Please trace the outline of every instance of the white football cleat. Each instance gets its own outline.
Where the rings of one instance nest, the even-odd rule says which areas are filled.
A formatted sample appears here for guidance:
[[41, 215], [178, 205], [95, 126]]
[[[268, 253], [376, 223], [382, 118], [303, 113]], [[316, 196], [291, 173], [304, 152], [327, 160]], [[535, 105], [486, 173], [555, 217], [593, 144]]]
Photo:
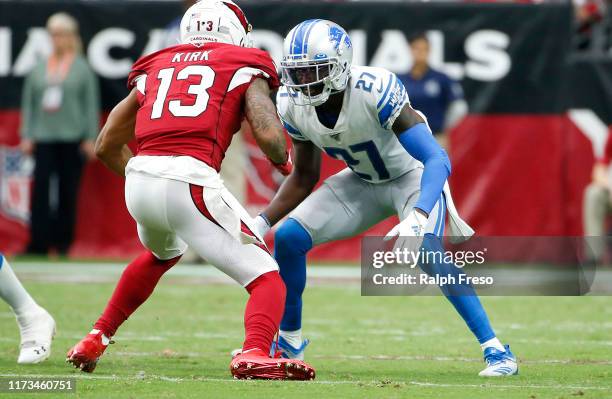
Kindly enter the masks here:
[[504, 345], [505, 351], [502, 352], [495, 348], [491, 347], [485, 349], [484, 355], [484, 359], [487, 364], [487, 367], [479, 373], [479, 376], [488, 377], [499, 377], [519, 374], [518, 373], [518, 366], [516, 358], [510, 350], [509, 345]]
[[40, 307], [37, 310], [18, 316], [17, 321], [20, 329], [21, 339], [21, 348], [17, 363], [21, 364], [32, 364], [39, 363], [45, 360], [50, 356], [51, 350], [51, 343], [56, 331], [56, 324], [52, 316], [44, 309]]

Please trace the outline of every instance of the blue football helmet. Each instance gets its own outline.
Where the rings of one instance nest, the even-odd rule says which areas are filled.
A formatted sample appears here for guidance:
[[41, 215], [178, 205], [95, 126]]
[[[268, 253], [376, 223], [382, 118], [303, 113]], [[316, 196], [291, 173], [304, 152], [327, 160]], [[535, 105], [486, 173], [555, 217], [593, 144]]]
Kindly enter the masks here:
[[290, 31], [284, 41], [283, 58], [281, 62], [282, 77], [281, 81], [287, 88], [291, 99], [298, 105], [320, 105], [327, 101], [331, 93], [345, 90], [348, 82], [353, 53], [351, 40], [345, 30], [337, 24], [328, 20], [312, 19], [300, 23]]

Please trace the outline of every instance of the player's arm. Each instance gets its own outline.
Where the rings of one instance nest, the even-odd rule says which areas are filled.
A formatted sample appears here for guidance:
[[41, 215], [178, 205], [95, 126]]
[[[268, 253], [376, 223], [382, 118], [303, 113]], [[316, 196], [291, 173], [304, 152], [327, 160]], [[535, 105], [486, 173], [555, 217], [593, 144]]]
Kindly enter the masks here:
[[253, 135], [258, 145], [276, 168], [286, 175], [291, 172], [291, 160], [287, 150], [285, 136], [285, 130], [277, 115], [275, 106], [270, 98], [270, 89], [268, 84], [264, 79], [258, 78], [251, 83], [246, 92], [245, 99], [245, 109], [246, 117], [252, 129]]
[[[427, 225], [429, 214], [439, 199], [451, 170], [450, 162], [447, 155], [434, 138], [424, 116], [412, 108], [406, 98], [406, 102], [392, 125], [392, 129], [401, 144], [411, 156], [423, 163], [424, 169], [421, 179], [421, 191], [413, 210], [398, 224], [389, 231], [384, 238], [388, 240], [395, 236], [400, 236], [395, 245], [402, 248], [407, 248], [413, 251], [418, 251]], [[414, 239], [410, 237], [417, 237], [420, 239]]]
[[284, 181], [274, 198], [268, 206], [260, 215], [268, 223], [268, 229], [284, 217], [295, 208], [311, 193], [318, 181], [320, 176], [321, 154], [320, 150], [310, 141], [293, 140], [294, 158], [295, 165], [293, 171]]
[[96, 141], [95, 150], [97, 157], [110, 169], [121, 176], [125, 176], [125, 168], [128, 162], [133, 156], [132, 152], [127, 145], [135, 136], [134, 131], [137, 111], [139, 106], [137, 96], [136, 89], [133, 89], [127, 97], [114, 107], [109, 116]]
[[440, 197], [445, 183], [451, 172], [451, 164], [445, 150], [441, 148], [433, 136], [423, 116], [406, 103], [391, 127], [402, 145], [410, 155], [424, 164], [424, 171], [421, 180], [421, 193], [414, 208], [427, 217]]
[[393, 74], [387, 71], [380, 75], [386, 90], [371, 92], [374, 97], [372, 103], [377, 104], [376, 109], [377, 117], [382, 127], [395, 133], [400, 143], [411, 156], [423, 163], [424, 169], [421, 181], [421, 192], [413, 210], [410, 214], [409, 219], [422, 221], [426, 219], [439, 199], [447, 179], [451, 171], [450, 161], [447, 155], [434, 138], [423, 114], [411, 107], [407, 92], [401, 81]]

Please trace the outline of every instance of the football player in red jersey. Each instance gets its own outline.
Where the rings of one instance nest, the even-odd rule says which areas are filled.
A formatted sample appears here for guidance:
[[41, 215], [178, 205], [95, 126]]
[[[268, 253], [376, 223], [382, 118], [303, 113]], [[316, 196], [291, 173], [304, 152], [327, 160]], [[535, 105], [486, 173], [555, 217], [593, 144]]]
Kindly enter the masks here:
[[[162, 275], [178, 261], [188, 246], [246, 288], [250, 295], [244, 317], [246, 335], [242, 353], [231, 361], [230, 369], [235, 378], [288, 379], [314, 379], [315, 370], [304, 362], [269, 357], [270, 346], [278, 329], [284, 308], [285, 287], [278, 273], [278, 267], [252, 223], [251, 217], [225, 188], [218, 173], [225, 152], [245, 116], [250, 124], [256, 141], [273, 164], [284, 174], [291, 172], [291, 162], [286, 146], [284, 130], [269, 95], [280, 84], [274, 64], [267, 53], [250, 47], [249, 33], [251, 29], [241, 9], [230, 0], [205, 0], [195, 4], [186, 13], [181, 23], [181, 45], [170, 47], [138, 60], [128, 78], [131, 93], [112, 110], [96, 144], [97, 156], [111, 169], [126, 178], [125, 194], [128, 210], [137, 223], [138, 235], [147, 250], [126, 267], [106, 308], [90, 333], [67, 353], [67, 361], [86, 372], [92, 372], [117, 329], [151, 294]], [[136, 137], [138, 149], [135, 157], [126, 144]]]

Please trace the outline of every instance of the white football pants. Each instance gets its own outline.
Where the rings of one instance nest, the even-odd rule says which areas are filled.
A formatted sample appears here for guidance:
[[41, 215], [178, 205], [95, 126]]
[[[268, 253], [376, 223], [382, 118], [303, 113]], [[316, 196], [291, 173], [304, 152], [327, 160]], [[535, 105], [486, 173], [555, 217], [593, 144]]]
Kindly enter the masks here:
[[176, 180], [153, 176], [137, 172], [131, 172], [126, 176], [125, 195], [127, 207], [132, 217], [136, 220], [140, 242], [160, 259], [167, 260], [183, 254], [189, 246], [205, 259], [243, 286], [247, 285], [261, 275], [268, 272], [278, 270], [277, 264], [265, 246], [249, 227], [251, 219], [243, 208], [225, 188], [213, 188], [203, 187]]

